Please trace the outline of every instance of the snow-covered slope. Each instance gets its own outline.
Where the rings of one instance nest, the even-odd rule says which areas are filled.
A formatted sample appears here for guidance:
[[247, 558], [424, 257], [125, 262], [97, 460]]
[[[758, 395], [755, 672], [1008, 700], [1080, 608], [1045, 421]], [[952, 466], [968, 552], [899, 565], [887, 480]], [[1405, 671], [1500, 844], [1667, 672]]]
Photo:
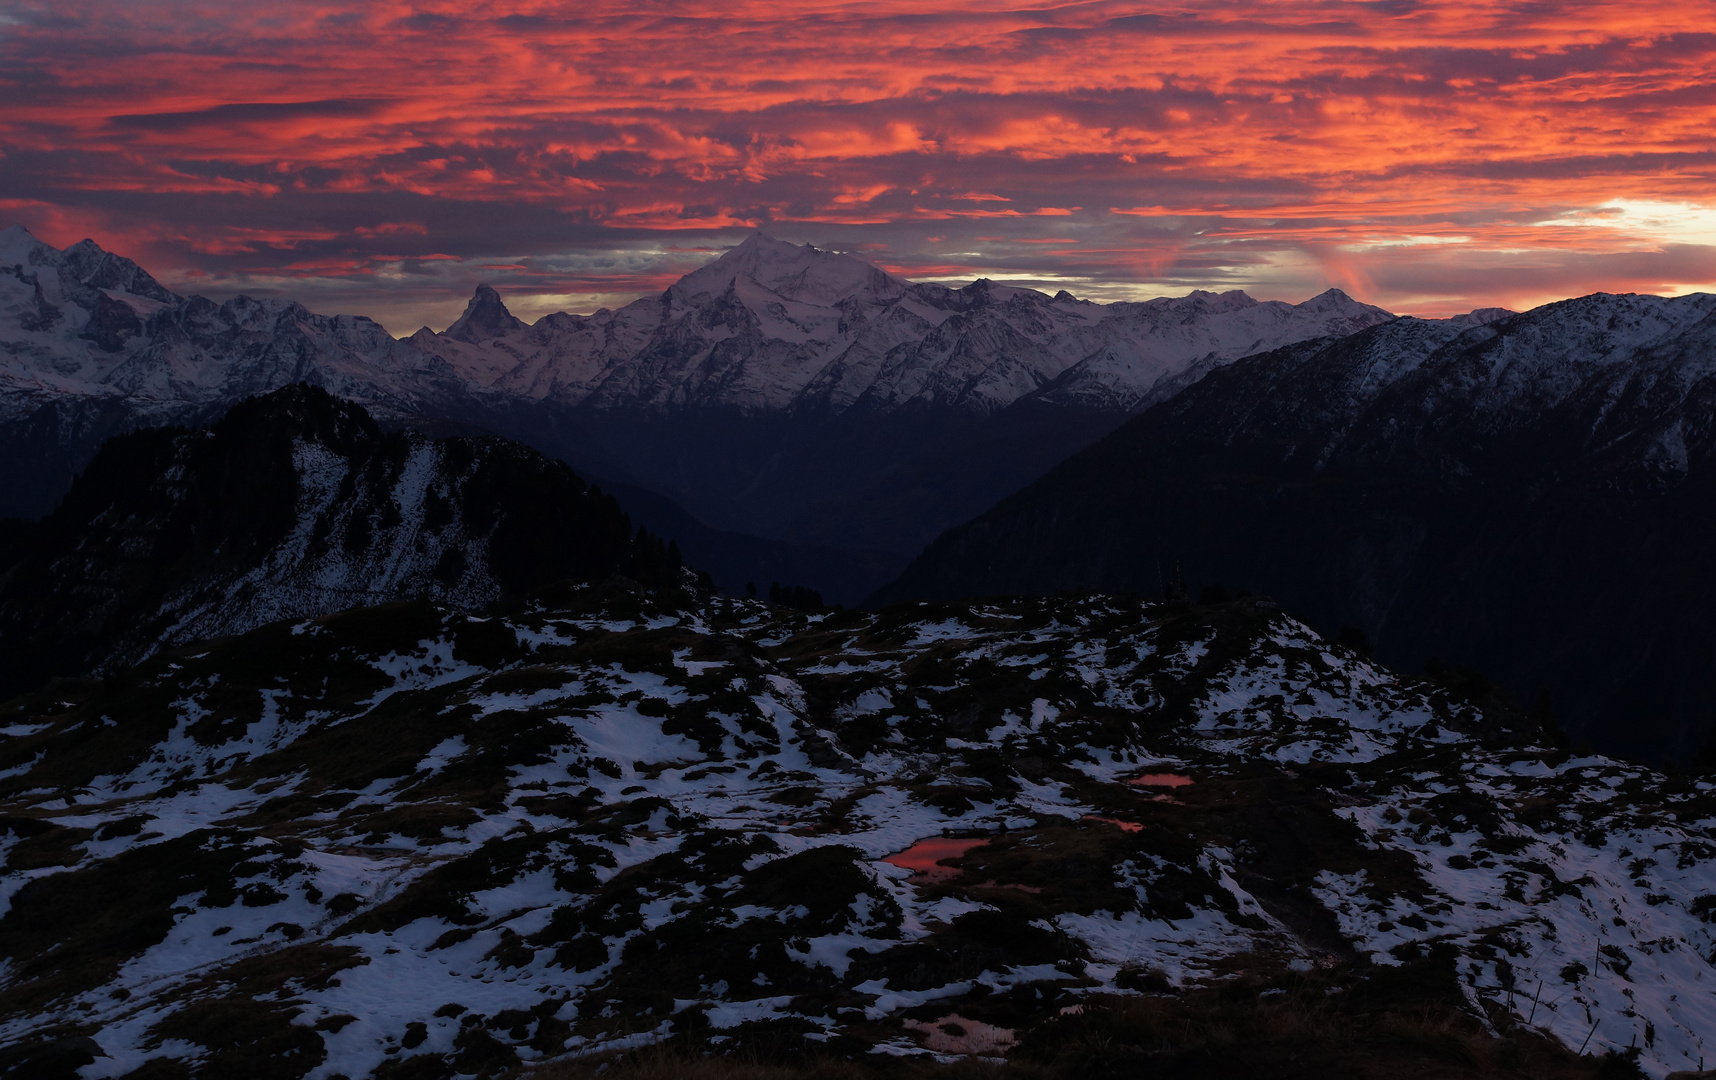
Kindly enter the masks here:
[[[474, 619], [423, 604], [352, 612], [162, 657], [122, 684], [65, 685], [0, 712], [0, 800], [6, 832], [0, 891], [0, 1041], [82, 1065], [82, 1077], [121, 1077], [157, 1058], [156, 1074], [196, 1076], [496, 1075], [513, 1064], [661, 1041], [743, 1055], [808, 1047], [840, 1055], [1007, 1054], [1054, 1061], [1057, 1041], [1092, 1033], [1074, 1064], [1146, 1061], [1166, 1075], [1266, 1045], [1282, 1016], [1294, 1075], [1471, 1075], [1509, 1059], [1531, 1075], [1592, 1076], [1573, 1053], [1637, 1050], [1653, 1078], [1712, 1055], [1716, 786], [1540, 745], [1522, 717], [1455, 684], [1398, 678], [1254, 600], [1193, 608], [1090, 597], [799, 615], [737, 600], [665, 607], [583, 586], [507, 618]], [[1245, 1040], [1209, 1043], [1225, 1015], [1244, 1025]]]
[[296, 382], [311, 381], [345, 397], [397, 411], [421, 409], [444, 394], [451, 372], [443, 365], [390, 337], [380, 325], [361, 317], [315, 315], [296, 303], [238, 298], [220, 305], [198, 297], [185, 298], [167, 291], [134, 262], [105, 252], [87, 239], [61, 252], [36, 240], [20, 226], [0, 231], [0, 422], [15, 421], [41, 405], [63, 398], [122, 399], [142, 423], [173, 422]]
[[1183, 386], [1183, 375], [1200, 375], [1225, 362], [1308, 339], [1345, 336], [1388, 320], [1377, 317], [1378, 309], [1355, 303], [1341, 291], [1333, 289], [1295, 306], [1276, 301], [1259, 303], [1239, 291], [1216, 295], [1197, 291], [1182, 299], [1164, 298], [1137, 304], [1116, 304], [1112, 308], [1113, 327], [1104, 346], [1068, 369], [1038, 395], [1042, 400], [1098, 408], [1135, 410], [1142, 402], [1165, 399], [1164, 389]]

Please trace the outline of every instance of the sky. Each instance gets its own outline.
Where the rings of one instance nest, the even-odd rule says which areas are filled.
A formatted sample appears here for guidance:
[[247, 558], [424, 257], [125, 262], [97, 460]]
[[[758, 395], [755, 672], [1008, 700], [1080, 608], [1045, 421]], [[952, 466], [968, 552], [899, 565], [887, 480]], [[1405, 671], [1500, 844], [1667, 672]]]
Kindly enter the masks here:
[[959, 282], [984, 277], [1107, 301], [1240, 288], [1261, 299], [1301, 300], [1331, 286], [1403, 314], [1442, 315], [1488, 306], [1524, 307], [1593, 291], [1678, 293], [1716, 288], [1716, 3], [1344, 2], [1079, 3], [1034, 7], [948, 0], [758, 3], [752, 0], [543, 3], [308, 0], [0, 0], [0, 227], [18, 222], [57, 247], [89, 236], [186, 293], [296, 297], [316, 311], [371, 315], [400, 335], [455, 319], [477, 282], [492, 283], [520, 316], [591, 311], [653, 292], [755, 231], [861, 255], [905, 277]]

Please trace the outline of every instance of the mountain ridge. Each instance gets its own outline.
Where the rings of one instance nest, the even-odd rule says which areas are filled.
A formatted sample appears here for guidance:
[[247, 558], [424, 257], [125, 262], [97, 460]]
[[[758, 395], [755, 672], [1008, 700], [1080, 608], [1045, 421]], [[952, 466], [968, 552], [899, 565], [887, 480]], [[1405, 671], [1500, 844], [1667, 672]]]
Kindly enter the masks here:
[[1396, 667], [1413, 670], [1435, 657], [1475, 666], [1530, 703], [1546, 692], [1569, 731], [1614, 751], [1687, 761], [1708, 734], [1716, 691], [1699, 656], [1715, 643], [1691, 613], [1716, 600], [1716, 584], [1697, 553], [1716, 516], [1716, 442], [1709, 419], [1716, 390], [1716, 296], [1656, 297], [1596, 294], [1471, 327], [1404, 319], [1329, 343], [1305, 343], [1229, 365], [1137, 418], [976, 518], [938, 538], [877, 600], [1116, 588], [1154, 595], [1182, 574], [1194, 590], [1213, 584], [1264, 591], [1294, 606], [1326, 633], [1354, 626]]
[[[1299, 305], [1256, 301], [1241, 291], [1100, 305], [979, 279], [961, 288], [906, 281], [851, 256], [783, 243], [758, 233], [656, 296], [589, 316], [548, 315], [528, 326], [513, 320], [490, 289], [482, 302], [505, 331], [473, 340], [461, 322], [440, 335], [420, 331], [409, 340], [486, 384], [576, 405], [588, 400], [596, 407], [732, 407], [769, 410], [870, 408], [887, 411], [920, 400], [991, 412], [1027, 397], [1116, 408], [1147, 393], [1154, 381], [1202, 358], [1230, 359], [1291, 338], [1347, 332], [1394, 317], [1331, 289]], [[629, 357], [602, 352], [614, 326], [640, 327], [654, 323], [653, 339]], [[449, 341], [502, 349], [519, 362], [502, 373]], [[545, 378], [541, 369], [574, 354], [593, 364], [572, 380]], [[1053, 396], [1041, 393], [1048, 384], [1082, 363], [1086, 369]], [[1200, 338], [1182, 327], [1225, 319], [1234, 325], [1208, 328]], [[774, 367], [751, 371], [760, 355]], [[1124, 359], [1093, 363], [1104, 352]], [[1315, 322], [1316, 335], [1294, 326]]]
[[110, 439], [50, 517], [12, 534], [0, 554], [0, 694], [18, 694], [49, 678], [120, 668], [189, 641], [239, 634], [276, 620], [310, 618], [396, 600], [425, 598], [472, 612], [566, 578], [603, 578], [622, 573], [678, 586], [677, 550], [634, 530], [614, 499], [588, 487], [568, 466], [492, 436], [431, 439], [413, 432], [385, 432], [365, 410], [312, 387], [294, 386], [242, 402], [206, 429], [151, 428]]

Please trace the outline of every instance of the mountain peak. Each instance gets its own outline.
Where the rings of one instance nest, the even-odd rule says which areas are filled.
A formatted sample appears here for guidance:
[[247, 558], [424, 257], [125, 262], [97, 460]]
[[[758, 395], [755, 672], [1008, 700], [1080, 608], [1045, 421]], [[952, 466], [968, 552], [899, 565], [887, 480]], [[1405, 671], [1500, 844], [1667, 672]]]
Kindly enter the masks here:
[[759, 230], [709, 264], [687, 275], [669, 290], [678, 298], [688, 299], [698, 295], [723, 293], [742, 275], [783, 298], [821, 305], [830, 305], [865, 293], [876, 299], [892, 299], [902, 294], [907, 284], [867, 261], [850, 255], [820, 249], [811, 244], [797, 245], [774, 238]]
[[796, 245], [786, 241], [779, 240], [760, 230], [753, 233], [733, 249], [723, 254], [720, 258], [725, 259], [750, 253], [761, 253], [772, 254], [787, 258], [793, 258], [804, 252], [820, 252], [813, 244]]
[[54, 250], [33, 235], [27, 228], [19, 223], [0, 231], [0, 264], [17, 264], [28, 265], [37, 264], [36, 253]]
[[106, 250], [92, 239], [86, 238], [61, 251], [62, 266], [80, 282], [93, 288], [117, 290], [162, 303], [171, 303], [178, 298], [133, 260]]
[[526, 324], [512, 315], [494, 288], [486, 284], [479, 284], [461, 317], [445, 331], [444, 336], [473, 344], [479, 344], [524, 328]]
[[1385, 321], [1395, 318], [1394, 314], [1383, 309], [1357, 300], [1339, 288], [1331, 287], [1325, 291], [1310, 298], [1295, 306], [1300, 309], [1312, 312], [1345, 311], [1368, 319]]

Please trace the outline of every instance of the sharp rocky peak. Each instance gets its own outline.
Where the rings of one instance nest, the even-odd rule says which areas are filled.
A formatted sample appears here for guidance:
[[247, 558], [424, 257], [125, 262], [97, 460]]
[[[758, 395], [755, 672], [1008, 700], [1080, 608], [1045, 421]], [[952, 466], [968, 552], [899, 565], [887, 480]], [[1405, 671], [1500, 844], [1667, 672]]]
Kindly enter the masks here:
[[476, 289], [463, 314], [445, 332], [444, 336], [473, 344], [479, 344], [525, 328], [526, 324], [511, 314], [495, 289], [486, 284], [479, 284]]

